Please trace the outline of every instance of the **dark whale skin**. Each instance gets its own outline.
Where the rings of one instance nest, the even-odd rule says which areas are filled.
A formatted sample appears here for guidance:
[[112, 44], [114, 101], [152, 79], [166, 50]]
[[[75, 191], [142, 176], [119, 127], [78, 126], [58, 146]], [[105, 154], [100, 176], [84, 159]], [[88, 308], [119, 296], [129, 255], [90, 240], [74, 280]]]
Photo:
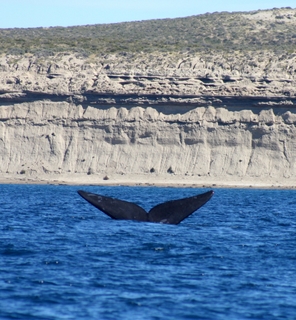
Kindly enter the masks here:
[[133, 220], [137, 221], [170, 224], [178, 224], [197, 210], [210, 200], [214, 193], [212, 190], [201, 194], [186, 198], [168, 201], [154, 206], [148, 213], [141, 207], [134, 203], [101, 195], [79, 190], [78, 193], [81, 197], [113, 219], [120, 220]]

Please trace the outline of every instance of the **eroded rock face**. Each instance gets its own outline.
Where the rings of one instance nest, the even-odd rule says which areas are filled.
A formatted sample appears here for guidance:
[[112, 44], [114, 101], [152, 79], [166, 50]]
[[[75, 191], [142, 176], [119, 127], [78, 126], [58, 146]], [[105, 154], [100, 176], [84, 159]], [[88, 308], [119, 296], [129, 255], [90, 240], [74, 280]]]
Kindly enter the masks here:
[[[24, 98], [29, 93], [65, 96], [65, 99], [71, 97], [74, 103], [82, 103], [87, 98], [87, 94], [105, 94], [138, 95], [143, 96], [148, 95], [171, 96], [170, 102], [174, 103], [174, 96], [200, 97], [205, 96], [246, 96], [295, 97], [296, 89], [296, 58], [294, 54], [277, 55], [272, 52], [241, 53], [235, 52], [226, 54], [212, 53], [195, 55], [183, 54], [162, 54], [158, 53], [150, 54], [124, 55], [115, 54], [85, 59], [79, 58], [72, 54], [61, 54], [42, 60], [32, 56], [0, 56], [0, 68], [1, 72], [0, 83], [0, 101], [18, 101], [13, 99]], [[101, 103], [113, 103], [112, 99], [96, 98]], [[288, 99], [281, 102], [288, 104], [293, 102]], [[141, 96], [137, 101], [141, 104]]]
[[261, 111], [243, 110], [231, 111], [226, 108], [198, 107], [184, 113], [165, 114], [153, 107], [114, 108], [100, 109], [89, 106], [85, 109], [81, 106], [65, 102], [64, 103], [42, 102], [18, 104], [0, 107], [0, 172], [19, 173], [23, 171], [27, 174], [60, 173], [124, 174], [135, 173], [161, 173], [173, 172], [177, 175], [192, 175], [204, 177], [216, 177], [221, 180], [225, 177], [265, 177], [277, 179], [295, 177], [296, 149], [296, 115], [290, 111], [268, 109]]
[[69, 54], [60, 54], [43, 61], [33, 56], [18, 57], [0, 56], [0, 172], [35, 174], [71, 173], [100, 174], [158, 173], [218, 178], [229, 177], [282, 179], [295, 177], [296, 139], [296, 115], [294, 108], [296, 101], [296, 58], [293, 53], [280, 56], [267, 52], [241, 54], [237, 52], [231, 55], [213, 54], [194, 56], [183, 54], [139, 54], [135, 56], [110, 55], [84, 60]]

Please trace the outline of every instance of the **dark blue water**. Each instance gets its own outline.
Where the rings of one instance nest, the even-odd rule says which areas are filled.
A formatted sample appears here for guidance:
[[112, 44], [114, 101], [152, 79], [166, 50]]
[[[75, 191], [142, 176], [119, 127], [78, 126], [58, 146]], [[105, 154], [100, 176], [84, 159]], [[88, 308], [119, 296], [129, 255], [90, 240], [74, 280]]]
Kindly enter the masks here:
[[160, 202], [192, 195], [206, 191], [205, 189], [128, 187], [9, 185], [0, 185], [0, 319], [269, 319], [296, 319], [296, 191], [286, 190], [260, 190], [216, 189], [214, 197], [205, 206], [178, 225], [166, 225], [140, 222], [112, 220], [77, 195], [76, 190], [82, 189], [136, 202], [147, 209]]

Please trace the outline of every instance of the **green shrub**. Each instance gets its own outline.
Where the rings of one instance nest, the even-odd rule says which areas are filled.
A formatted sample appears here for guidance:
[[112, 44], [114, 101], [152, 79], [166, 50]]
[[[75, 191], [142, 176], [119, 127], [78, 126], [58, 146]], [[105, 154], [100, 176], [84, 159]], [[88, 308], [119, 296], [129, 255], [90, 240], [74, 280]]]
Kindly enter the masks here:
[[[264, 20], [248, 19], [241, 13], [231, 13], [225, 12], [193, 16], [184, 18], [153, 20], [109, 24], [68, 27], [35, 28], [21, 29], [0, 29], [0, 53], [19, 55], [30, 53], [40, 56], [51, 56], [60, 52], [74, 52], [86, 57], [93, 54], [97, 55], [109, 53], [129, 52], [133, 53], [144, 52], [201, 52], [207, 50], [217, 50], [227, 52], [242, 50], [246, 51], [263, 50], [294, 50], [296, 45], [292, 38], [295, 33], [295, 25], [294, 16], [290, 15], [289, 23], [282, 13], [280, 15], [278, 9], [273, 10], [276, 20]], [[255, 15], [259, 11], [255, 11], [248, 14]]]

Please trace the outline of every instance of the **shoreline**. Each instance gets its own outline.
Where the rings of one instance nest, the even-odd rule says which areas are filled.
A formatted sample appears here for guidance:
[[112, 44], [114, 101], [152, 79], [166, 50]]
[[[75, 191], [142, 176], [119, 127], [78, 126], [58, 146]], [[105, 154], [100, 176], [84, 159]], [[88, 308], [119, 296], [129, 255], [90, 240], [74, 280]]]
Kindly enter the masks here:
[[204, 188], [238, 188], [261, 189], [287, 189], [291, 190], [296, 189], [296, 182], [291, 179], [269, 179], [265, 178], [241, 179], [230, 177], [224, 177], [220, 178], [212, 177], [193, 177], [173, 175], [137, 174], [111, 175], [106, 181], [102, 175], [70, 174], [49, 175], [49, 174], [37, 176], [25, 176], [18, 174], [0, 174], [0, 184], [14, 184], [59, 185], [86, 186], [90, 185], [95, 186], [136, 186], [151, 187]]

